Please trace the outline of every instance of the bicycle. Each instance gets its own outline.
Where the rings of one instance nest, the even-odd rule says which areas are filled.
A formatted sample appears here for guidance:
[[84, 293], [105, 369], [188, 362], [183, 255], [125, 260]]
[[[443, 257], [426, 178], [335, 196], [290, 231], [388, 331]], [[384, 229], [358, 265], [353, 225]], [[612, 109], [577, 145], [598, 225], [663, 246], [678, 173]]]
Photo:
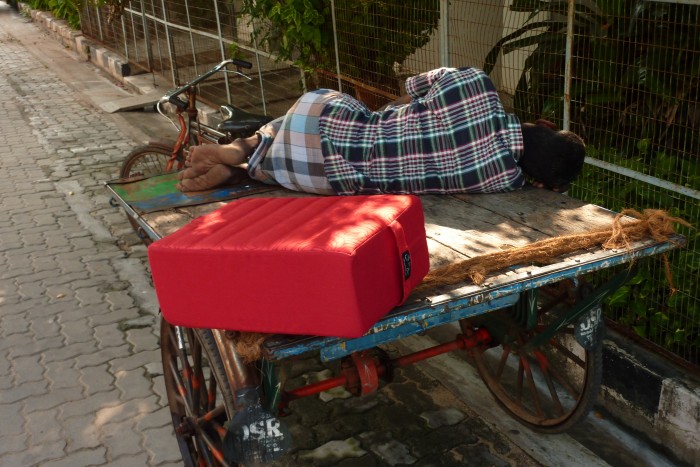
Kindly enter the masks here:
[[[148, 177], [183, 170], [189, 146], [204, 144], [227, 144], [237, 139], [251, 136], [261, 127], [272, 120], [271, 116], [249, 113], [231, 104], [221, 105], [219, 109], [223, 120], [215, 128], [199, 121], [199, 111], [197, 105], [197, 85], [219, 72], [229, 73], [248, 80], [253, 79], [241, 71], [241, 68], [251, 69], [252, 63], [239, 59], [228, 59], [221, 62], [211, 69], [180, 87], [165, 94], [156, 104], [156, 109], [160, 115], [169, 120], [179, 132], [176, 140], [159, 139], [150, 141], [145, 145], [137, 147], [129, 153], [121, 166], [119, 176], [123, 179], [138, 177]], [[129, 217], [129, 222], [142, 240], [149, 238], [135, 220]], [[165, 112], [165, 104], [171, 104], [177, 117], [177, 123]], [[227, 69], [228, 65], [234, 65], [236, 70]]]

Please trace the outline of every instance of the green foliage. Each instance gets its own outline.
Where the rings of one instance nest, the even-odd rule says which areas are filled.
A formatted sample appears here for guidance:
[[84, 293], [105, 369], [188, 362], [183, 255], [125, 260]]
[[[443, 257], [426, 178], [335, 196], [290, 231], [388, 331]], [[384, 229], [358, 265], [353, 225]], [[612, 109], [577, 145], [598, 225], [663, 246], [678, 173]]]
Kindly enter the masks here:
[[48, 11], [50, 11], [49, 4], [49, 0], [28, 0], [27, 3], [28, 4], [30, 8], [37, 10]]
[[[418, 48], [426, 44], [437, 26], [439, 17], [439, 0], [425, 0], [410, 2], [403, 0], [336, 0], [336, 26], [339, 39], [338, 49], [341, 68], [350, 76], [363, 79], [372, 83], [384, 83], [393, 79], [393, 66], [395, 62], [401, 63]], [[256, 24], [255, 34], [258, 44], [265, 43], [282, 60], [290, 60], [305, 70], [322, 69], [334, 69], [333, 53], [335, 46], [332, 29], [333, 25], [329, 0], [244, 0], [244, 12], [263, 24]]]
[[[700, 91], [700, 6], [633, 0], [597, 0], [587, 6], [577, 4], [575, 10], [572, 55], [571, 114], [572, 128], [589, 142], [601, 147], [614, 145], [617, 150], [629, 156], [638, 154], [638, 141], [647, 141], [647, 160], [660, 148], [684, 153], [700, 147], [700, 124], [697, 107]], [[514, 104], [520, 117], [529, 121], [539, 118], [560, 120], [563, 116], [567, 1], [553, 0], [515, 0], [512, 10], [530, 13], [529, 19], [520, 29], [499, 41], [485, 59], [484, 68], [489, 73], [494, 67], [498, 57], [526, 47], [532, 47], [516, 89]], [[552, 16], [546, 20], [540, 20], [540, 12]]]
[[66, 20], [71, 28], [76, 29], [80, 28], [80, 0], [48, 0], [50, 10], [55, 17], [57, 18]]
[[[576, 3], [571, 60], [571, 128], [587, 140], [588, 156], [700, 191], [700, 107], [700, 6], [640, 0], [595, 0], [585, 5]], [[610, 297], [608, 305], [616, 319], [646, 337], [697, 363], [700, 355], [700, 307], [696, 289], [700, 275], [700, 238], [696, 230], [684, 228], [680, 231], [690, 239], [687, 248], [671, 255], [673, 284], [680, 291], [671, 294], [664, 267], [652, 259], [635, 279]], [[529, 52], [515, 91], [514, 108], [521, 120], [529, 122], [541, 117], [560, 122], [563, 116], [566, 52], [567, 1], [557, 0], [514, 0], [511, 10], [531, 13], [522, 28], [500, 40], [485, 59], [484, 68], [488, 73], [494, 69], [499, 56], [526, 48]], [[571, 195], [617, 211], [627, 208], [662, 208], [700, 228], [700, 211], [696, 200], [637, 180], [610, 176], [609, 172], [587, 166]]]
[[[290, 60], [305, 70], [326, 64], [329, 59], [328, 51], [332, 49], [332, 37], [326, 32], [330, 30], [330, 13], [328, 2], [324, 0], [290, 0], [286, 1], [272, 0], [244, 0], [243, 13], [250, 15], [251, 19], [256, 21], [254, 32], [255, 38], [259, 46], [267, 45], [277, 56], [281, 60]], [[259, 21], [264, 21], [264, 25], [260, 27]]]
[[438, 25], [440, 12], [439, 0], [427, 0], [407, 2], [403, 0], [336, 0], [336, 21], [339, 39], [339, 61], [345, 74], [373, 83], [386, 85], [398, 94], [398, 88], [394, 88], [394, 63], [401, 63], [417, 49], [427, 44]]
[[72, 29], [80, 29], [80, 18], [81, 0], [29, 0], [27, 3], [32, 9], [45, 11], [49, 11], [55, 18], [66, 20]]
[[238, 44], [236, 43], [231, 43], [228, 47], [229, 57], [233, 59], [245, 59], [245, 55], [241, 50]]
[[[610, 297], [607, 304], [607, 314], [618, 322], [632, 329], [639, 335], [649, 339], [696, 364], [700, 364], [700, 301], [697, 295], [697, 284], [700, 279], [700, 232], [695, 228], [679, 227], [677, 231], [688, 239], [687, 247], [669, 254], [671, 278], [669, 283], [664, 263], [656, 259], [645, 260], [636, 277]], [[615, 211], [631, 207], [639, 208], [654, 207], [665, 209], [672, 215], [685, 219], [694, 226], [700, 226], [700, 211], [696, 200], [673, 193], [636, 180], [610, 177], [608, 172], [591, 167], [586, 167], [580, 179], [570, 191], [572, 196], [596, 204], [608, 207]], [[635, 170], [644, 163], [639, 159], [628, 159], [622, 156], [613, 148], [598, 150], [588, 147], [590, 156]], [[658, 175], [663, 176], [675, 170], [676, 158], [662, 154], [659, 158]], [[697, 173], [694, 178], [690, 176], [685, 178], [698, 184]], [[598, 280], [604, 280], [608, 274], [604, 272]]]
[[[638, 274], [627, 284], [619, 289], [605, 301], [607, 313], [615, 317], [615, 321], [633, 330], [637, 334], [656, 343], [696, 364], [700, 364], [700, 306], [697, 299], [690, 296], [687, 291], [671, 291], [663, 267], [654, 267], [660, 264], [646, 264], [652, 267], [640, 268]], [[675, 285], [682, 289], [688, 286], [690, 281], [684, 279], [686, 275], [677, 273], [673, 275]], [[682, 254], [695, 256], [695, 263], [690, 263], [697, 279], [699, 257], [697, 252], [686, 252]]]

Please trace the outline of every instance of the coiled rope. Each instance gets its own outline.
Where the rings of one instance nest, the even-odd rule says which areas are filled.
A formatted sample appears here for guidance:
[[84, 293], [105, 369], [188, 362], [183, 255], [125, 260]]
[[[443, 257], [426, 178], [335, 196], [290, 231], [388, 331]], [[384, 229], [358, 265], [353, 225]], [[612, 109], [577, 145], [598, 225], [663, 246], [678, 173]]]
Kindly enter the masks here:
[[[648, 238], [661, 242], [671, 241], [671, 237], [675, 232], [676, 223], [690, 227], [690, 224], [682, 219], [670, 216], [665, 210], [647, 209], [641, 213], [631, 209], [627, 209], [615, 216], [611, 228], [594, 230], [590, 232], [555, 237], [538, 241], [524, 246], [479, 256], [440, 267], [431, 271], [416, 289], [419, 294], [438, 287], [466, 282], [471, 282], [478, 285], [482, 284], [488, 275], [506, 268], [520, 264], [551, 264], [561, 255], [600, 246], [605, 249], [616, 249], [629, 248], [632, 242]], [[670, 279], [670, 270], [666, 259], [667, 274]]]

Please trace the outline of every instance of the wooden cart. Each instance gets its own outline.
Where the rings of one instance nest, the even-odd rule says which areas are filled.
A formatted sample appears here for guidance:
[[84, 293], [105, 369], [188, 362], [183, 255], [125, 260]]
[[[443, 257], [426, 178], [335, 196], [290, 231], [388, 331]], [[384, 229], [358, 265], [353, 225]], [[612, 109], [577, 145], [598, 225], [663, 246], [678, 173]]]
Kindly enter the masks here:
[[[161, 320], [161, 346], [166, 388], [176, 436], [186, 464], [223, 465], [267, 462], [283, 453], [290, 440], [278, 418], [290, 401], [343, 385], [356, 396], [371, 393], [398, 368], [449, 351], [466, 351], [471, 355], [481, 377], [502, 407], [518, 421], [536, 430], [549, 433], [564, 432], [587, 414], [596, 398], [602, 377], [602, 300], [634, 274], [632, 267], [620, 267], [603, 286], [592, 287], [583, 276], [667, 251], [684, 242], [679, 235], [667, 242], [640, 241], [623, 250], [592, 249], [568, 254], [547, 265], [520, 264], [490, 276], [480, 285], [463, 283], [423, 295], [414, 293], [404, 305], [390, 312], [362, 337], [350, 339], [308, 336], [269, 335], [261, 346], [262, 357], [253, 362], [244, 361], [236, 347], [237, 333], [230, 330], [181, 328]], [[422, 196], [432, 268], [464, 259], [526, 245], [541, 239], [611, 227], [615, 213], [547, 190], [525, 189], [513, 193], [481, 195]], [[242, 196], [305, 196], [300, 194], [253, 184], [189, 195], [172, 190], [173, 174], [139, 181], [117, 181], [106, 183], [115, 200], [147, 235], [146, 244], [178, 230], [188, 222]], [[327, 380], [302, 387], [286, 388], [282, 370], [286, 363], [315, 351], [323, 362], [342, 360], [340, 374]], [[459, 323], [460, 332], [453, 340], [419, 352], [390, 359], [380, 346], [448, 323]]]

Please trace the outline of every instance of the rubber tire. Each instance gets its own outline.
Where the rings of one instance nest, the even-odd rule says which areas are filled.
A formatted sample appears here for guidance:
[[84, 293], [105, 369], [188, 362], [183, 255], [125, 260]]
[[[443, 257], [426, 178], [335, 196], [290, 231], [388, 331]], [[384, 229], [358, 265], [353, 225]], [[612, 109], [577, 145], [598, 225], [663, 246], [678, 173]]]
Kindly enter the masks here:
[[[167, 173], [165, 169], [172, 153], [172, 149], [165, 146], [149, 144], [135, 148], [127, 156], [120, 169], [120, 178], [129, 178], [140, 174], [146, 177]], [[148, 169], [147, 173], [138, 169]], [[177, 165], [172, 171], [178, 170]]]

